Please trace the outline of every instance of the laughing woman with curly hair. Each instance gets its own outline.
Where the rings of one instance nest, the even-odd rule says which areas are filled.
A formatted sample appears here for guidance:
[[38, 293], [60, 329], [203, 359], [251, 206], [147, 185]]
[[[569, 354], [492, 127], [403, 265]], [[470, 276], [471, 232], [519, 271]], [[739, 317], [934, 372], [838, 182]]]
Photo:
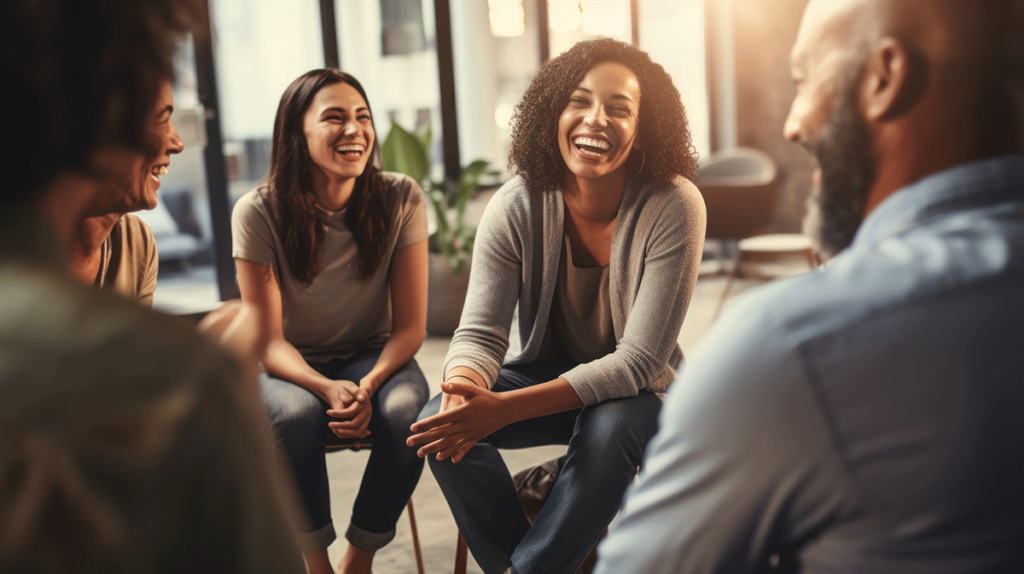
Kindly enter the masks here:
[[[665, 391], [683, 357], [676, 340], [695, 285], [707, 218], [703, 201], [692, 181], [697, 167], [683, 106], [669, 75], [639, 49], [611, 39], [582, 42], [543, 66], [517, 107], [510, 160], [518, 175], [492, 198], [479, 227], [466, 306], [445, 361], [443, 391], [424, 408], [409, 440], [429, 462], [471, 551], [485, 572], [575, 572], [614, 515], [657, 426], [661, 392]], [[509, 473], [497, 449], [542, 445], [568, 444], [568, 455], [549, 499], [531, 527], [523, 513]], [[508, 333], [517, 304], [522, 351], [505, 361]]]

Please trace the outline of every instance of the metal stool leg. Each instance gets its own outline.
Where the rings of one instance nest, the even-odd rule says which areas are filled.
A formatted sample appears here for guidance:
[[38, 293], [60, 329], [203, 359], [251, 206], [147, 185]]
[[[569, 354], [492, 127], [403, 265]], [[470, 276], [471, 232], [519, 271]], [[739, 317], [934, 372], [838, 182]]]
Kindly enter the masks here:
[[732, 270], [731, 270], [721, 296], [715, 310], [712, 321], [716, 320], [727, 298], [734, 280], [738, 274], [741, 266], [744, 252], [738, 249], [734, 262]]

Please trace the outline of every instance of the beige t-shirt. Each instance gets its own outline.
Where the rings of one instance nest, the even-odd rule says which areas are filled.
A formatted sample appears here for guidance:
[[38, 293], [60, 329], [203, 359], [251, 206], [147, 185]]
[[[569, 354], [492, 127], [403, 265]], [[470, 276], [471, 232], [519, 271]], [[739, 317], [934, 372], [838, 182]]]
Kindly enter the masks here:
[[157, 282], [158, 268], [158, 253], [155, 239], [151, 230], [139, 217], [127, 213], [115, 224], [102, 247], [100, 269], [96, 281], [97, 286], [103, 289], [112, 291], [151, 307]]
[[329, 213], [324, 230], [322, 269], [309, 286], [294, 277], [285, 258], [284, 242], [276, 226], [277, 198], [267, 187], [256, 188], [240, 198], [234, 208], [232, 220], [233, 240], [233, 257], [272, 267], [280, 285], [284, 336], [309, 362], [323, 362], [336, 357], [347, 357], [362, 349], [383, 345], [389, 337], [392, 324], [390, 285], [391, 260], [396, 251], [428, 238], [423, 191], [417, 183], [402, 174], [383, 172], [381, 176], [385, 193], [392, 200], [391, 235], [382, 263], [371, 277], [363, 278], [358, 269], [358, 251], [353, 237], [344, 220], [344, 210]]

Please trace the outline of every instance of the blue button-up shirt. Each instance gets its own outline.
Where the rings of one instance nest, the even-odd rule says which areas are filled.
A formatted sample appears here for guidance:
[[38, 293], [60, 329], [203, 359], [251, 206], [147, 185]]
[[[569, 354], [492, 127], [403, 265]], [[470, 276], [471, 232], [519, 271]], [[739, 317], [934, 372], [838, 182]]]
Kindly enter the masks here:
[[774, 282], [739, 297], [699, 346], [666, 396], [658, 434], [650, 443], [640, 479], [628, 494], [620, 522], [600, 548], [598, 573], [743, 572], [765, 570], [819, 572], [1024, 572], [1024, 155], [969, 163], [928, 177], [889, 196], [865, 219], [852, 245], [820, 271]]

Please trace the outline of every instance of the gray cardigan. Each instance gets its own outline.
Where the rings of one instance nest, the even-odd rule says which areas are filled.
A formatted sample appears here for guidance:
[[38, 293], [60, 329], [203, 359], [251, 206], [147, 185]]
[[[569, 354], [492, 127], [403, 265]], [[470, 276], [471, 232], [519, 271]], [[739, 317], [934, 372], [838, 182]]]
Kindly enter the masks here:
[[[612, 235], [609, 285], [613, 325], [617, 344], [615, 352], [576, 367], [563, 374], [587, 406], [615, 398], [634, 396], [642, 389], [663, 393], [674, 378], [683, 355], [676, 341], [695, 285], [705, 235], [706, 212], [702, 196], [691, 181], [678, 176], [673, 182], [651, 182], [640, 186], [628, 179]], [[444, 364], [444, 373], [459, 365], [475, 369], [491, 387], [497, 377], [509, 344], [508, 334], [517, 302], [522, 352], [506, 361], [510, 364], [525, 364], [536, 360], [545, 333], [554, 292], [563, 235], [564, 202], [561, 190], [532, 194], [518, 176], [503, 186], [489, 202], [479, 227], [472, 262], [469, 293]]]

